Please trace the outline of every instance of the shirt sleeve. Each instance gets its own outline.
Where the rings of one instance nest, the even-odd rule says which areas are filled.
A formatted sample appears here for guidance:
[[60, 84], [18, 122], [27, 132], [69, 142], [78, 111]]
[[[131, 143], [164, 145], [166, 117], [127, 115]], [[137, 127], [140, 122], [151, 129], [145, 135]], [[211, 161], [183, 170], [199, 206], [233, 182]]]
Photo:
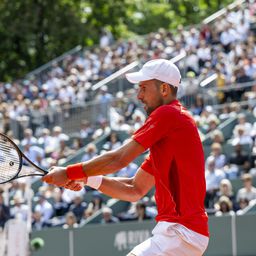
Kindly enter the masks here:
[[145, 148], [145, 150], [149, 148], [158, 141], [167, 136], [174, 122], [173, 117], [171, 121], [171, 117], [169, 108], [168, 110], [165, 106], [162, 106], [155, 110], [148, 118], [143, 126], [135, 132], [132, 138], [140, 144]]
[[142, 169], [146, 172], [154, 176], [154, 170], [151, 162], [151, 158], [150, 155], [146, 157], [146, 158], [140, 167]]

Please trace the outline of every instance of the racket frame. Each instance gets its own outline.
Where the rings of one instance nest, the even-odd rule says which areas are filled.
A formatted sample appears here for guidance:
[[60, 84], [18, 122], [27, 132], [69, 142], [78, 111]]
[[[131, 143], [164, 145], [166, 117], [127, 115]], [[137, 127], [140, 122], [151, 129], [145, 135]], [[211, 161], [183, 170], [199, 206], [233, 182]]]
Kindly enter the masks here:
[[[43, 176], [47, 174], [48, 172], [40, 167], [38, 166], [29, 159], [20, 149], [13, 140], [9, 138], [9, 137], [2, 133], [0, 133], [0, 136], [4, 137], [4, 138], [12, 144], [16, 150], [19, 156], [20, 161], [17, 173], [16, 174], [14, 177], [3, 182], [0, 182], [0, 184], [3, 184], [12, 181], [12, 180], [24, 177], [35, 176]], [[34, 173], [22, 175], [19, 176], [20, 171], [21, 172], [23, 164], [23, 159], [25, 159], [28, 163], [39, 171], [42, 173]]]

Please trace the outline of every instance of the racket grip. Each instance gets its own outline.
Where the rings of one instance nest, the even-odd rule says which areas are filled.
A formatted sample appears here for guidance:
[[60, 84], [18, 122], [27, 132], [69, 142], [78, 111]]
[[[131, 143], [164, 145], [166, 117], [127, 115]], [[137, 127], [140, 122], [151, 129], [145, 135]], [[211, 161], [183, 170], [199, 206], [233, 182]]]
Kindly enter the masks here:
[[66, 168], [66, 172], [68, 179], [73, 180], [79, 180], [87, 178], [87, 176], [85, 172], [83, 170], [83, 164], [81, 163], [77, 163], [79, 164], [68, 165]]

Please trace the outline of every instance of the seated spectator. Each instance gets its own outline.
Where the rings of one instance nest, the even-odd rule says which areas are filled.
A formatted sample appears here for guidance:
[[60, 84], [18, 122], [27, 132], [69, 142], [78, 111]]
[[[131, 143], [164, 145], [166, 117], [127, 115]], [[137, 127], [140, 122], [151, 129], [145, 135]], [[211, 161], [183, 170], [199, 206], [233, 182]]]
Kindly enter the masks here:
[[92, 134], [92, 139], [95, 140], [102, 136], [110, 133], [111, 129], [109, 125], [109, 122], [105, 119], [103, 119], [99, 121], [100, 127], [94, 131], [93, 136]]
[[62, 192], [60, 188], [55, 188], [52, 196], [53, 200], [52, 204], [54, 212], [54, 217], [60, 217], [64, 216], [67, 212], [69, 207], [68, 203], [63, 200], [62, 196]]
[[42, 216], [42, 221], [47, 223], [53, 215], [53, 209], [52, 205], [48, 202], [43, 194], [39, 194], [38, 197], [38, 201], [35, 206], [34, 211], [36, 212], [40, 212]]
[[38, 139], [38, 143], [41, 147], [42, 146], [46, 153], [47, 153], [47, 150], [51, 144], [52, 136], [50, 134], [50, 130], [46, 128], [45, 127], [42, 131], [42, 133], [39, 137]]
[[235, 214], [233, 210], [232, 202], [231, 201], [228, 197], [224, 196], [221, 196], [219, 199], [218, 204], [217, 202], [218, 209], [215, 214], [215, 216], [231, 216]]
[[[39, 166], [44, 166], [44, 159], [45, 153], [43, 149], [41, 147], [34, 145], [27, 143], [29, 144], [24, 144], [24, 149], [23, 153], [34, 163]], [[30, 164], [25, 161], [27, 160], [24, 160], [24, 164], [27, 165], [29, 165]]]
[[64, 226], [62, 226], [64, 229], [75, 228], [79, 227], [75, 214], [72, 212], [68, 212], [65, 216], [65, 224], [62, 225]]
[[60, 147], [60, 140], [64, 140], [68, 141], [69, 140], [69, 136], [67, 134], [63, 133], [62, 128], [60, 126], [56, 126], [54, 127], [53, 127], [50, 144], [47, 149], [47, 153], [51, 153], [59, 149]]
[[133, 126], [134, 130], [138, 130], [144, 123], [145, 119], [143, 115], [144, 114], [138, 113], [135, 112], [132, 117]]
[[238, 144], [242, 145], [249, 144], [247, 145], [252, 145], [253, 142], [251, 136], [246, 134], [245, 131], [245, 129], [243, 125], [238, 125], [236, 129], [238, 130], [236, 132], [234, 136], [235, 137], [231, 140], [231, 144], [234, 146]]
[[146, 203], [142, 200], [140, 200], [140, 201], [132, 203], [131, 204], [128, 210], [128, 211], [120, 213], [119, 216], [118, 216], [121, 221], [129, 221], [133, 220], [142, 221], [148, 219], [153, 219], [153, 217], [148, 214], [147, 209]]
[[24, 221], [27, 221], [29, 213], [30, 210], [28, 205], [26, 203], [25, 205], [23, 199], [20, 194], [16, 194], [13, 199], [13, 205], [10, 210], [11, 216], [13, 218], [18, 218]]
[[80, 137], [83, 139], [90, 137], [93, 133], [93, 129], [90, 125], [89, 121], [85, 120], [82, 120], [81, 123], [80, 131], [79, 134], [80, 132]]
[[84, 226], [88, 218], [92, 216], [94, 212], [93, 209], [92, 209], [86, 208], [88, 209], [85, 209], [82, 217], [80, 221], [80, 225], [81, 227]]
[[33, 217], [32, 222], [32, 229], [36, 231], [40, 231], [41, 230], [45, 227], [49, 227], [49, 224], [43, 221], [41, 212], [37, 211], [36, 210], [33, 214], [32, 219]]
[[211, 135], [211, 139], [213, 143], [220, 143], [218, 144], [222, 145], [224, 141], [224, 136], [222, 131], [217, 129], [213, 131]]
[[239, 169], [238, 165], [234, 164], [227, 163], [223, 168], [223, 170], [227, 179], [232, 180], [237, 179], [239, 176]]
[[74, 191], [67, 189], [63, 189], [62, 196], [63, 201], [69, 204], [71, 204], [74, 199], [79, 195], [84, 198], [84, 196], [86, 192], [85, 186], [84, 188], [79, 191]]
[[222, 196], [226, 196], [232, 203], [234, 207], [235, 205], [235, 200], [236, 200], [234, 195], [231, 182], [227, 179], [222, 179], [220, 183], [219, 190], [216, 194], [216, 199], [214, 200], [219, 201], [219, 200]]
[[119, 221], [119, 219], [117, 217], [113, 216], [113, 212], [111, 208], [105, 206], [105, 207], [102, 208], [102, 217], [101, 224], [114, 223], [118, 223]]
[[240, 198], [239, 203], [238, 201], [239, 210], [235, 213], [238, 215], [242, 215], [244, 211], [244, 210], [249, 204], [249, 200], [246, 198]]
[[109, 140], [103, 145], [103, 149], [106, 149], [107, 151], [110, 150], [114, 150], [118, 148], [122, 145], [122, 143], [119, 139], [117, 133], [113, 132], [110, 135]]
[[78, 223], [79, 223], [83, 215], [85, 208], [86, 210], [87, 204], [83, 201], [83, 197], [81, 195], [77, 195], [73, 200], [72, 203], [69, 208], [69, 211], [72, 211], [75, 215]]
[[237, 202], [239, 202], [241, 198], [245, 198], [249, 200], [250, 201], [256, 199], [256, 189], [252, 184], [252, 177], [251, 175], [247, 173], [242, 176], [242, 180], [244, 185], [244, 187], [238, 190], [237, 195]]
[[88, 205], [88, 209], [90, 209], [94, 212], [93, 213], [97, 211], [103, 207], [104, 205], [103, 197], [102, 197], [101, 193], [97, 191], [93, 191], [93, 196], [92, 200]]
[[247, 153], [243, 151], [242, 146], [242, 145], [238, 143], [234, 146], [234, 150], [233, 154], [232, 152], [228, 161], [229, 164], [233, 164], [238, 166], [239, 168], [239, 172], [246, 172], [250, 170], [250, 159]]
[[152, 219], [147, 213], [146, 209], [146, 205], [143, 201], [139, 201], [136, 203], [136, 207], [135, 220], [138, 220], [140, 222], [144, 220], [151, 219]]
[[25, 129], [24, 133], [24, 137], [21, 142], [21, 145], [24, 146], [30, 144], [28, 145], [33, 145], [37, 144], [37, 140], [33, 135], [33, 133], [31, 129], [27, 128], [28, 129]]
[[219, 124], [219, 119], [214, 115], [210, 115], [208, 119], [207, 117], [207, 126], [206, 133], [208, 133], [212, 132], [216, 130]]
[[53, 158], [57, 160], [59, 165], [60, 165], [64, 162], [65, 162], [68, 157], [73, 155], [76, 152], [70, 148], [67, 144], [67, 140], [64, 138], [60, 138], [59, 141], [59, 148], [52, 153], [51, 156]]
[[217, 191], [218, 191], [221, 180], [225, 178], [225, 175], [223, 171], [215, 167], [215, 160], [213, 156], [211, 156], [208, 160], [206, 167], [205, 175], [206, 181], [206, 189], [205, 206], [206, 208], [213, 209], [214, 207], [214, 199], [216, 196]]
[[226, 162], [226, 157], [223, 153], [222, 155], [222, 148], [221, 144], [214, 142], [211, 146], [211, 151], [210, 156], [206, 159], [206, 163], [211, 157], [211, 159], [214, 158], [215, 163], [215, 167], [219, 169], [223, 168]]
[[244, 133], [244, 135], [248, 135], [250, 136], [252, 128], [252, 124], [246, 121], [246, 115], [244, 113], [240, 113], [237, 118], [238, 123], [234, 128], [233, 133], [235, 138], [238, 134], [238, 130], [241, 128], [239, 127], [243, 127]]
[[89, 160], [97, 156], [97, 148], [95, 144], [91, 143], [90, 143], [86, 146], [85, 150], [85, 154], [82, 156], [81, 161], [82, 162], [88, 161]]

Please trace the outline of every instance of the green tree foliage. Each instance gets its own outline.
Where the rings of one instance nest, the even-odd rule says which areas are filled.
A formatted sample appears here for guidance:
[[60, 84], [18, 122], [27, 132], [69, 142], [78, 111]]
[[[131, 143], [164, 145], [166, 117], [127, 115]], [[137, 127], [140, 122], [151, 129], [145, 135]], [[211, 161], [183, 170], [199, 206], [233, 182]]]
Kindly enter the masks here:
[[0, 81], [14, 80], [23, 76], [28, 72], [58, 56], [68, 50], [78, 45], [92, 45], [97, 44], [103, 28], [108, 28], [113, 34], [115, 38], [124, 37], [131, 34], [145, 34], [157, 30], [161, 27], [169, 29], [175, 29], [179, 23], [185, 25], [199, 23], [203, 18], [208, 16], [230, 2], [230, 0], [215, 1], [207, 0], [53, 0], [0, 0]]
[[16, 1], [2, 0], [0, 3], [0, 36], [1, 40], [0, 47], [0, 80], [6, 80], [10, 78], [17, 78], [23, 75], [27, 72], [57, 56], [68, 50], [72, 47], [82, 43], [85, 35], [85, 31], [79, 15], [80, 7], [80, 1], [54, 0], [28, 0]]

